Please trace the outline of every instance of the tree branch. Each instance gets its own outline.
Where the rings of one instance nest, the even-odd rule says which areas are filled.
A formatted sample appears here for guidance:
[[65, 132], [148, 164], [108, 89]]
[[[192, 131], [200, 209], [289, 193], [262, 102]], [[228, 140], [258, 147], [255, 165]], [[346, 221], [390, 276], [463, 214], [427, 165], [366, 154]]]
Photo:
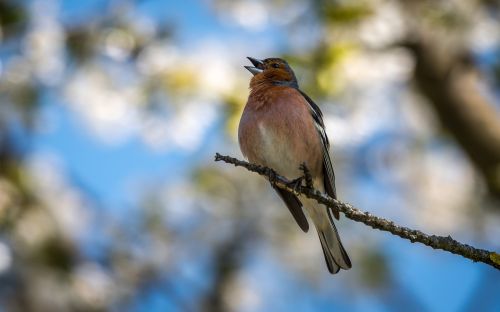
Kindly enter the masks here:
[[348, 218], [355, 221], [363, 223], [375, 229], [388, 232], [404, 239], [409, 240], [413, 243], [418, 242], [430, 247], [447, 251], [454, 254], [460, 255], [475, 262], [482, 262], [500, 270], [500, 254], [486, 250], [476, 248], [466, 244], [461, 243], [455, 240], [450, 236], [446, 237], [426, 234], [420, 231], [400, 226], [389, 220], [375, 216], [367, 212], [363, 212], [349, 204], [338, 201], [322, 193], [315, 189], [303, 186], [299, 186], [295, 188], [290, 187], [290, 181], [282, 176], [273, 174], [269, 168], [253, 164], [216, 153], [215, 157], [215, 161], [221, 161], [238, 166], [243, 167], [250, 171], [255, 172], [272, 180], [277, 187], [292, 192], [297, 192], [309, 198], [314, 199], [328, 207], [339, 210]]

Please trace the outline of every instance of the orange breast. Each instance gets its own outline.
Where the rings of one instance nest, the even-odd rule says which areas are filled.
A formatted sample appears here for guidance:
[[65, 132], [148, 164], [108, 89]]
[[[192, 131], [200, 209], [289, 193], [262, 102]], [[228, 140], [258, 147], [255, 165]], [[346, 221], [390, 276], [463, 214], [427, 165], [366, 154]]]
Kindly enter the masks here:
[[299, 92], [293, 88], [272, 86], [273, 87], [256, 90], [251, 93], [240, 122], [239, 133], [239, 141], [242, 152], [251, 162], [270, 167], [274, 169], [279, 173], [290, 178], [295, 178], [301, 174], [298, 166], [305, 161], [314, 178], [322, 174], [322, 149], [320, 137], [314, 125], [307, 102]]

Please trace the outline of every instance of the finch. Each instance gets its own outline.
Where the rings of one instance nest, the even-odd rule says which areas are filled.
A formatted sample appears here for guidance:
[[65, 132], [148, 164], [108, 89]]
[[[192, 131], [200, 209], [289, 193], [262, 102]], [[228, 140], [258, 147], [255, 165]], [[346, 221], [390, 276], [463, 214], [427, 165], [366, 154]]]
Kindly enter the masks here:
[[[288, 177], [299, 177], [303, 174], [300, 167], [304, 162], [309, 170], [315, 188], [336, 199], [335, 177], [329, 152], [329, 141], [326, 134], [321, 110], [299, 87], [294, 72], [285, 60], [278, 58], [269, 58], [262, 60], [248, 57], [253, 66], [244, 67], [253, 74], [250, 84], [250, 93], [239, 124], [238, 137], [241, 151], [250, 162], [273, 169], [279, 174]], [[338, 212], [302, 195], [297, 196], [290, 192], [277, 188], [271, 184], [288, 208], [300, 228], [306, 233], [310, 227], [303, 209], [307, 212], [317, 231], [329, 272], [335, 274], [341, 269], [351, 269], [351, 261], [342, 244], [333, 219], [339, 219]]]

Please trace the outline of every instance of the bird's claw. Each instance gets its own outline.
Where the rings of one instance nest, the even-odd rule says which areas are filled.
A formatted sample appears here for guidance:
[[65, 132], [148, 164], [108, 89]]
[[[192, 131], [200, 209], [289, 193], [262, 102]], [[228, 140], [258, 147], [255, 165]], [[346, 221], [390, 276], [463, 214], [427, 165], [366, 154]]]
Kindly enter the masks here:
[[277, 174], [274, 170], [270, 168], [266, 168], [265, 170], [266, 170], [265, 174], [267, 175], [270, 183], [274, 186], [276, 184]]
[[299, 167], [300, 170], [304, 173], [303, 177], [305, 180], [307, 188], [313, 189], [313, 180], [310, 172], [305, 162], [303, 162]]
[[292, 188], [294, 195], [298, 196], [299, 195], [300, 195], [299, 189], [301, 186], [304, 179], [304, 177], [302, 176], [293, 180], [288, 183], [287, 184], [288, 187]]

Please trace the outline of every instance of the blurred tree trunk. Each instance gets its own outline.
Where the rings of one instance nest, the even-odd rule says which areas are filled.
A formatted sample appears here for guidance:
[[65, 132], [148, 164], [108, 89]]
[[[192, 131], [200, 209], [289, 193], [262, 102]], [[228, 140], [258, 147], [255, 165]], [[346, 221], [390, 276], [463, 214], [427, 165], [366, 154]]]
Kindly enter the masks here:
[[[231, 294], [232, 283], [243, 265], [244, 253], [246, 246], [251, 242], [249, 234], [257, 231], [251, 228], [252, 225], [240, 223], [236, 228], [234, 236], [216, 248], [215, 252], [215, 256], [213, 260], [213, 269], [214, 275], [213, 288], [206, 294], [205, 299], [200, 301], [203, 303], [202, 310], [210, 312], [216, 312], [231, 311], [230, 302], [228, 302], [228, 297], [235, 294]], [[233, 300], [240, 300], [238, 298]]]
[[429, 40], [423, 36], [406, 45], [412, 52], [416, 62], [414, 74], [414, 79], [423, 95], [427, 98], [438, 117], [442, 125], [456, 140], [482, 175], [492, 196], [500, 199], [500, 118], [494, 106], [480, 89], [480, 81], [477, 71], [468, 56], [464, 57], [465, 53], [451, 53], [440, 47], [438, 40]]

